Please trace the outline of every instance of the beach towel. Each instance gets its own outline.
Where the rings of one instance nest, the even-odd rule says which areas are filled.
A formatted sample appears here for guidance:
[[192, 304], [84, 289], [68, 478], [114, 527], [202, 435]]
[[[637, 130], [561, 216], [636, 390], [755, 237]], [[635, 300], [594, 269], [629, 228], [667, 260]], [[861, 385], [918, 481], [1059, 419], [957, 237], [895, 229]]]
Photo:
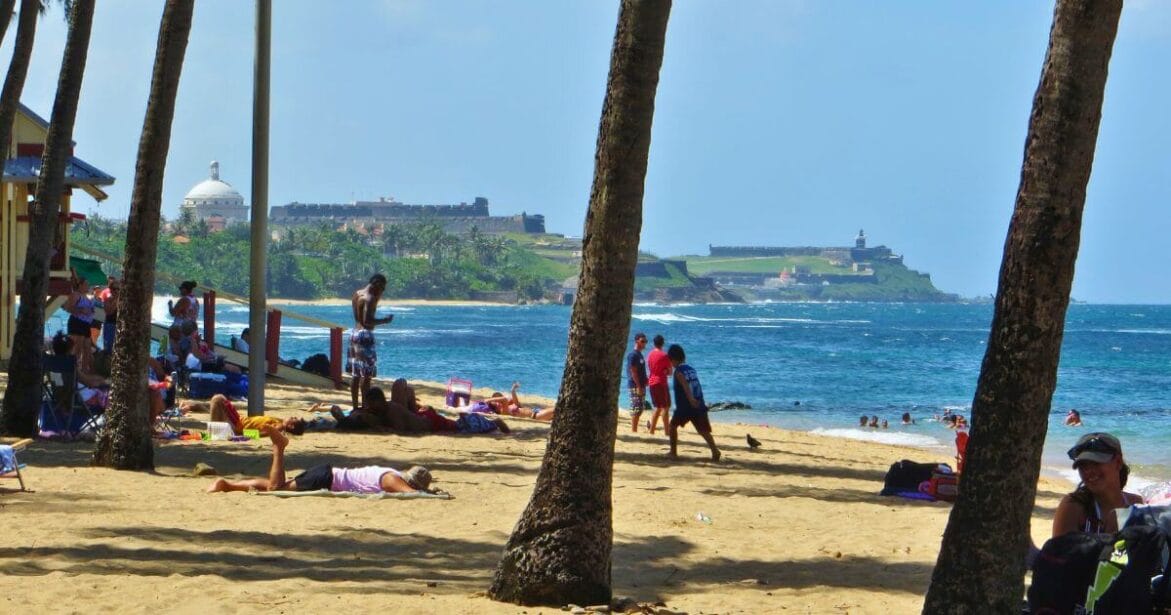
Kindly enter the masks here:
[[0, 445], [0, 473], [3, 473], [16, 470], [17, 462], [14, 447], [10, 445]]
[[372, 493], [337, 492], [326, 489], [307, 491], [249, 491], [250, 494], [275, 496], [284, 498], [295, 497], [325, 496], [330, 497], [353, 497], [365, 499], [454, 499], [451, 495], [445, 492], [430, 493], [426, 492], [408, 492], [390, 493], [386, 492]]

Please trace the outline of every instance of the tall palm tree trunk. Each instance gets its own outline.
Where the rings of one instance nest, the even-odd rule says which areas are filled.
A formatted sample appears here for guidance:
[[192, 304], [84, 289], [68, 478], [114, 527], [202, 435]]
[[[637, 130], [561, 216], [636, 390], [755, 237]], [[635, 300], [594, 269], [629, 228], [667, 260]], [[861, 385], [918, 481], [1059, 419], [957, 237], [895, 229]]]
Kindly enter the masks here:
[[1079, 243], [1083, 208], [1094, 155], [1109, 61], [1121, 10], [1121, 0], [1058, 0], [1041, 80], [1033, 102], [1019, 189], [1004, 252], [991, 331], [973, 403], [971, 437], [959, 496], [948, 521], [923, 613], [1019, 613], [1032, 513], [1075, 264]]
[[0, 0], [0, 45], [2, 43], [13, 14], [15, 6], [15, 0]]
[[160, 25], [149, 100], [139, 147], [123, 267], [123, 287], [116, 334], [121, 341], [116, 345], [112, 362], [113, 381], [106, 425], [95, 448], [94, 464], [121, 469], [153, 469], [152, 427], [149, 422], [149, 403], [145, 380], [150, 347], [150, 308], [152, 304], [164, 174], [168, 154], [177, 93], [191, 26], [194, 0], [167, 0]]
[[[0, 147], [7, 148], [11, 137], [16, 110], [24, 87], [33, 48], [36, 30], [36, 23], [41, 7], [40, 0], [22, 0], [13, 53], [0, 97]], [[5, 30], [14, 0], [5, 0], [4, 6], [0, 6], [0, 12], [5, 14]], [[7, 158], [7, 149], [2, 154]]]
[[671, 0], [622, 0], [612, 52], [611, 65], [597, 143], [594, 179], [583, 237], [582, 270], [571, 320], [565, 369], [547, 448], [531, 499], [509, 539], [489, 592], [494, 599], [518, 603], [551, 605], [608, 603], [611, 597], [612, 506], [611, 487], [621, 366], [631, 317], [634, 278], [642, 219], [642, 203], [656, 93]]
[[5, 397], [2, 430], [12, 435], [31, 436], [35, 430], [40, 394], [41, 356], [43, 352], [46, 294], [48, 286], [50, 254], [54, 241], [62, 196], [65, 188], [64, 176], [72, 148], [72, 136], [87, 57], [94, 9], [94, 0], [73, 0], [69, 16], [69, 25], [63, 58], [34, 203], [30, 205], [30, 230], [23, 277], [23, 289], [9, 370], [9, 382]]

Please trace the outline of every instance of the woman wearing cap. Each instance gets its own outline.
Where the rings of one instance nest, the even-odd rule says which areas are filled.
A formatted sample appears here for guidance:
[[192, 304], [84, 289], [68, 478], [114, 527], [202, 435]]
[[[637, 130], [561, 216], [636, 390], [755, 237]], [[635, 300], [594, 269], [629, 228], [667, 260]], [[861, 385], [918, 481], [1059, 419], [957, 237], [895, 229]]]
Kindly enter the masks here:
[[174, 324], [181, 325], [185, 322], [190, 322], [198, 326], [198, 322], [200, 308], [199, 303], [193, 293], [194, 289], [198, 286], [196, 281], [185, 281], [179, 284], [180, 296], [178, 300], [168, 302], [170, 312], [174, 319]]
[[1082, 436], [1068, 454], [1081, 479], [1077, 489], [1063, 498], [1056, 511], [1053, 524], [1053, 536], [1057, 537], [1071, 532], [1102, 533], [1112, 534], [1119, 530], [1116, 517], [1112, 512], [1116, 509], [1144, 503], [1141, 496], [1123, 491], [1130, 471], [1124, 460], [1120, 440], [1108, 433], [1095, 432]]
[[273, 442], [272, 461], [268, 478], [258, 478], [230, 481], [222, 478], [216, 479], [207, 492], [248, 491], [252, 490], [271, 491], [307, 491], [328, 490], [334, 492], [367, 493], [428, 491], [432, 478], [428, 469], [422, 466], [414, 466], [403, 472], [389, 467], [371, 466], [356, 468], [345, 468], [322, 464], [311, 467], [291, 480], [287, 479], [284, 466], [284, 450], [290, 441], [280, 430], [266, 427], [262, 430]]

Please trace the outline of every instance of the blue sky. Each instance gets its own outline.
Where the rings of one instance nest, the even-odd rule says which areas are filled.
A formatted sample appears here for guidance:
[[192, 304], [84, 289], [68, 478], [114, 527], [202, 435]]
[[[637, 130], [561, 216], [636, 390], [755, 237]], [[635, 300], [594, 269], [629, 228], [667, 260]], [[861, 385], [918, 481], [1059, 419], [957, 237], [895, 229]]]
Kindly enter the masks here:
[[[872, 241], [903, 253], [908, 266], [931, 273], [938, 288], [971, 297], [995, 292], [1001, 253], [1016, 191], [1031, 100], [1038, 81], [1052, 16], [1051, 2], [1005, 0], [976, 3], [755, 0], [687, 0], [674, 3], [658, 97], [643, 215], [642, 249], [661, 255], [705, 254], [708, 244], [846, 245], [862, 227]], [[593, 0], [542, 2], [363, 0], [328, 6], [307, 0], [274, 1], [270, 206], [291, 202], [342, 202], [390, 195], [408, 203], [454, 203], [487, 196], [495, 214], [542, 213], [550, 231], [580, 236], [592, 176], [593, 154], [618, 3]], [[1171, 48], [1171, 2], [1132, 0], [1126, 6], [1113, 56], [1073, 295], [1092, 302], [1171, 303], [1166, 253], [1171, 192], [1171, 85], [1164, 75]], [[179, 97], [164, 192], [164, 215], [174, 216], [186, 190], [207, 176], [208, 161], [220, 160], [222, 176], [249, 199], [254, 3], [241, 0], [201, 0], [197, 5]], [[83, 195], [78, 210], [126, 217], [162, 2], [102, 0], [98, 4], [75, 136], [78, 155], [119, 178], [100, 207]], [[51, 108], [66, 27], [56, 5], [41, 22], [24, 102], [47, 117]], [[11, 32], [0, 59], [10, 56]]]

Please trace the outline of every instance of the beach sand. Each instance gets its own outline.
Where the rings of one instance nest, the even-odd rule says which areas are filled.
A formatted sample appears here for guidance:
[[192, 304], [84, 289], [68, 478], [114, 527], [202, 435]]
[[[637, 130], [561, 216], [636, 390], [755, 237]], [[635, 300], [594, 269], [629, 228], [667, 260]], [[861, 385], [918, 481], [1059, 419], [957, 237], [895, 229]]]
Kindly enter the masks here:
[[[496, 603], [483, 596], [506, 539], [531, 494], [545, 444], [547, 424], [511, 419], [512, 435], [411, 437], [313, 432], [294, 438], [288, 449], [290, 473], [318, 463], [346, 464], [427, 465], [453, 500], [373, 500], [316, 497], [284, 499], [241, 493], [205, 493], [212, 478], [191, 476], [195, 463], [206, 462], [228, 477], [266, 474], [270, 459], [268, 442], [166, 442], [156, 447], [156, 473], [124, 472], [88, 467], [92, 445], [37, 442], [21, 455], [31, 493], [0, 493], [0, 599], [4, 612], [234, 612], [557, 613], [561, 610]], [[619, 426], [614, 473], [614, 525], [613, 582], [615, 594], [691, 613], [919, 613], [950, 506], [878, 496], [887, 467], [898, 459], [949, 462], [936, 453], [753, 426], [717, 424], [714, 433], [726, 459], [717, 465], [706, 461], [706, 448], [695, 432], [684, 430], [678, 463], [667, 463], [665, 435], [631, 434], [625, 418]], [[322, 398], [346, 404], [349, 391], [323, 392], [270, 384], [270, 414], [291, 416]], [[1057, 500], [1070, 486], [1043, 478], [1033, 523], [1034, 540], [1044, 542]], [[440, 384], [419, 386], [425, 402], [440, 403]], [[743, 442], [746, 431], [764, 443], [761, 451], [749, 452]], [[186, 424], [194, 428], [207, 415], [193, 415]]]

